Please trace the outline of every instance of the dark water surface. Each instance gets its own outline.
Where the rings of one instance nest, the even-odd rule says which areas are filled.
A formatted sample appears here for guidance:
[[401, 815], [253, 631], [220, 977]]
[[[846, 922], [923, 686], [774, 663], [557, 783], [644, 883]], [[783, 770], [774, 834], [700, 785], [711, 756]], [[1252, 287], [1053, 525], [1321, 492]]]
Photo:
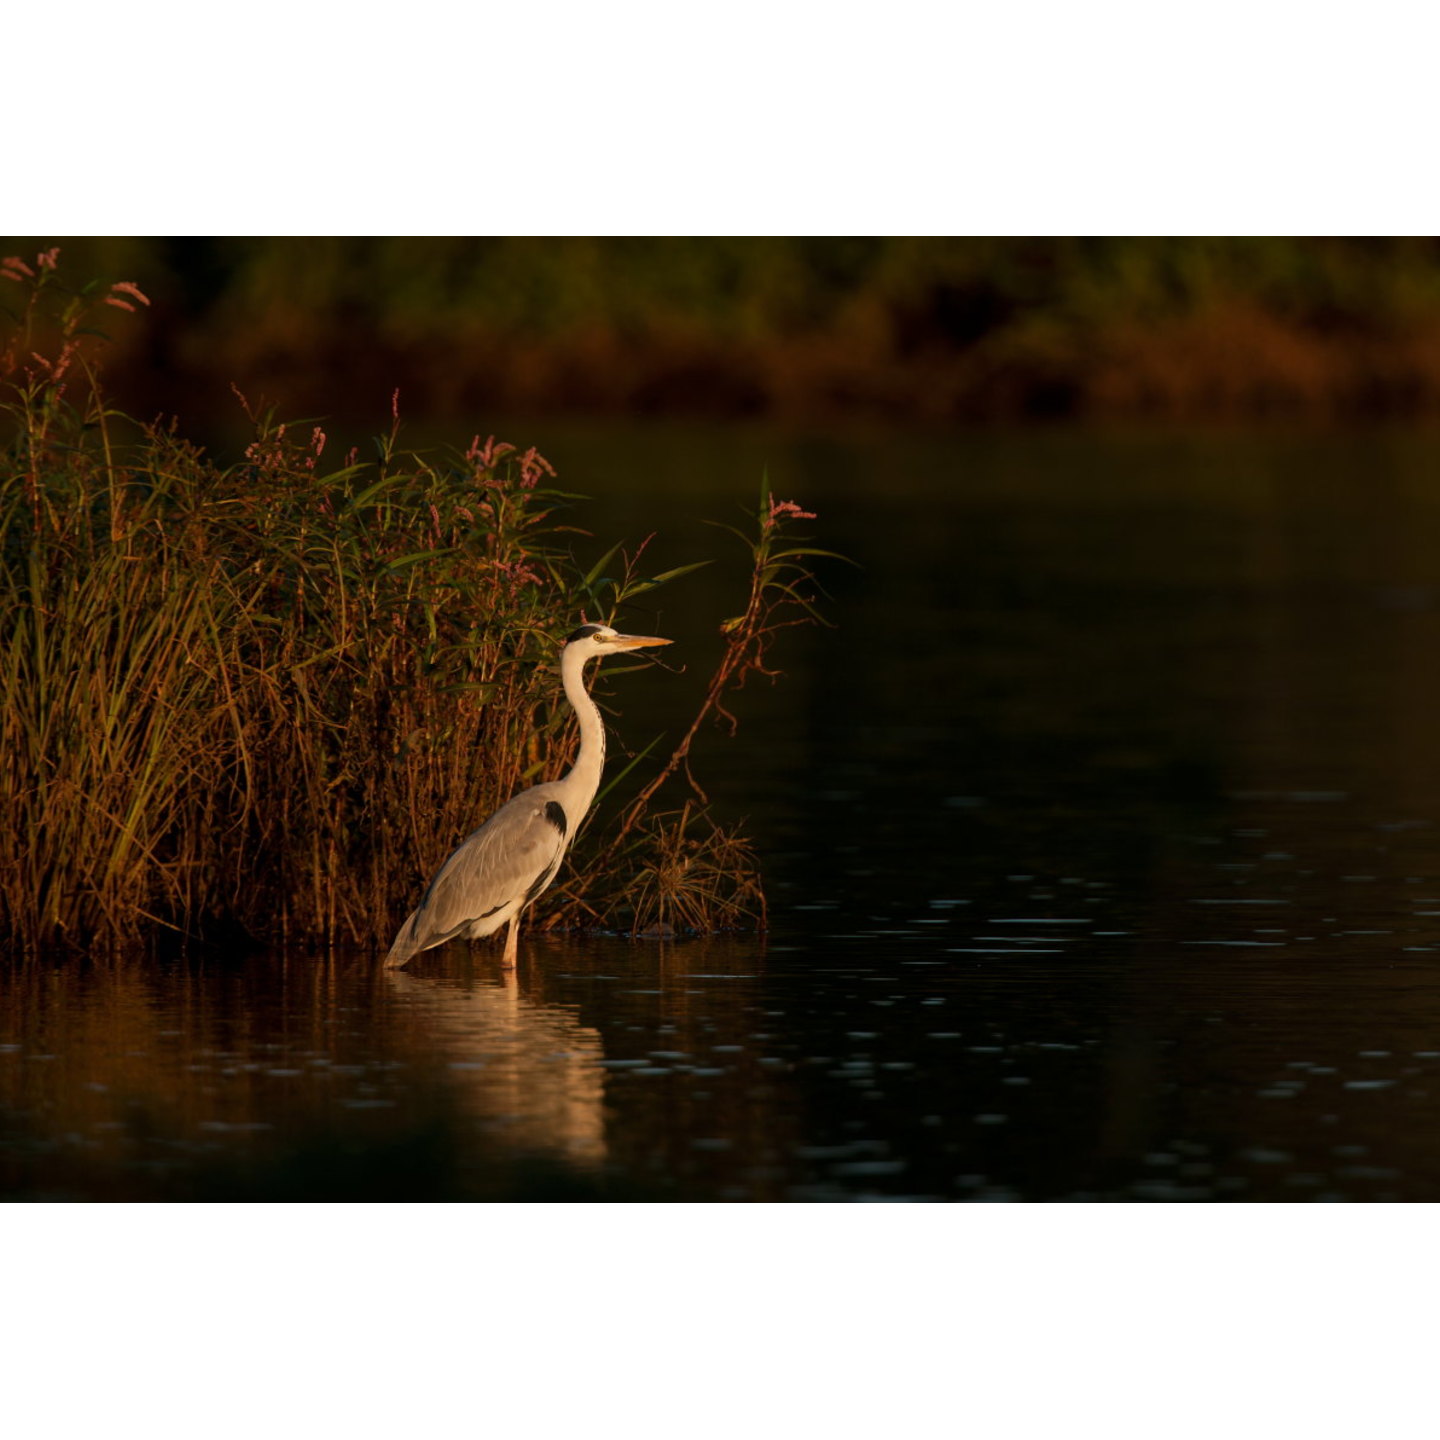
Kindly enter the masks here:
[[[346, 1198], [1433, 1200], [1440, 1190], [1440, 439], [1404, 435], [1182, 439], [1086, 436], [803, 442], [744, 432], [547, 430], [533, 435], [571, 484], [598, 497], [586, 520], [602, 539], [658, 528], [656, 563], [678, 563], [717, 543], [698, 517], [732, 518], [767, 463], [777, 492], [819, 511], [816, 538], [861, 563], [828, 572], [838, 630], [794, 633], [782, 686], [742, 696], [740, 734], [701, 755], [722, 812], [744, 816], [769, 868], [773, 930], [765, 939], [531, 941], [511, 982], [490, 949], [433, 951], [396, 976], [359, 954], [14, 971], [0, 988], [0, 1195], [17, 1198]], [[686, 712], [738, 573], [719, 564], [632, 619], [674, 637], [689, 672], [624, 677], [615, 744], [639, 744]]]

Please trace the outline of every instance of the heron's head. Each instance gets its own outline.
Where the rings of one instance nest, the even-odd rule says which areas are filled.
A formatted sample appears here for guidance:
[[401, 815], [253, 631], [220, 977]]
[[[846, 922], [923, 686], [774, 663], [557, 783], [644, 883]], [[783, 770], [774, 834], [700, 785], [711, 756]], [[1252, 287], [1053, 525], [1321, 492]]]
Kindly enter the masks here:
[[671, 641], [662, 637], [629, 635], [620, 633], [608, 626], [599, 624], [587, 624], [581, 626], [567, 637], [564, 649], [566, 656], [576, 652], [583, 661], [642, 648], [669, 645]]

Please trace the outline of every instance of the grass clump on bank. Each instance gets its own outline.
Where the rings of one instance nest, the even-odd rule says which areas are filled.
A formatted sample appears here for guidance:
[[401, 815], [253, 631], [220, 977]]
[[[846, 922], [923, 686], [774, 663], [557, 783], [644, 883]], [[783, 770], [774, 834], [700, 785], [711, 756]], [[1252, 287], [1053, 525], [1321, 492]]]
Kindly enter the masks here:
[[[570, 496], [539, 453], [490, 440], [435, 456], [402, 450], [397, 407], [372, 459], [334, 458], [321, 424], [285, 424], [248, 406], [255, 437], [238, 462], [220, 466], [164, 424], [140, 425], [108, 407], [93, 372], [94, 320], [104, 304], [132, 310], [146, 299], [133, 284], [65, 291], [50, 251], [34, 267], [14, 259], [0, 267], [16, 304], [0, 361], [11, 428], [0, 483], [0, 802], [11, 822], [0, 830], [0, 933], [28, 954], [59, 948], [118, 949], [159, 931], [190, 937], [241, 932], [266, 942], [375, 943], [392, 933], [416, 887], [462, 836], [519, 788], [562, 772], [574, 737], [555, 673], [557, 640], [582, 617], [609, 621], [688, 568], [647, 576], [618, 547], [588, 570], [573, 558]], [[763, 925], [766, 905], [754, 856], [742, 837], [714, 824], [688, 766], [694, 727], [636, 795], [582, 833], [573, 868], [553, 893], [548, 922], [637, 929]], [[764, 498], [751, 536], [752, 585], [696, 724], [722, 713], [726, 690], [760, 667], [776, 629], [808, 615], [808, 548], [783, 541], [796, 508]], [[668, 805], [666, 792], [689, 780], [686, 802]]]

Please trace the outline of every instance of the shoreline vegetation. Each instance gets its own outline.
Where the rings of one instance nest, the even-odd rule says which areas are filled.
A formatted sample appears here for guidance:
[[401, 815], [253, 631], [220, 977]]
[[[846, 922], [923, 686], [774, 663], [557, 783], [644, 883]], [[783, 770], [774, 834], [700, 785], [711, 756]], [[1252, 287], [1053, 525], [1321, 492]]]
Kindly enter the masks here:
[[[1432, 238], [855, 238], [803, 239], [92, 239], [60, 242], [81, 273], [132, 275], [155, 303], [151, 325], [121, 338], [116, 402], [134, 414], [215, 412], [237, 379], [248, 395], [284, 395], [289, 407], [338, 419], [336, 393], [367, 397], [358, 412], [372, 416], [394, 388], [425, 395], [430, 419], [487, 414], [589, 413], [824, 422], [839, 418], [935, 424], [1047, 419], [1225, 420], [1405, 418], [1440, 415], [1440, 241]], [[26, 255], [52, 242], [11, 240], [4, 249]]]
[[[420, 454], [405, 449], [397, 397], [371, 459], [334, 455], [321, 423], [284, 423], [238, 394], [254, 429], [242, 458], [222, 466], [185, 438], [176, 422], [140, 424], [112, 405], [98, 381], [99, 323], [152, 304], [136, 281], [66, 285], [54, 249], [0, 263], [0, 287], [12, 321], [0, 329], [0, 423], [5, 429], [0, 493], [0, 797], [0, 929], [15, 954], [115, 954], [158, 939], [384, 947], [421, 882], [461, 838], [519, 788], [564, 771], [576, 737], [555, 673], [559, 637], [583, 619], [617, 621], [696, 566], [646, 573], [644, 545], [615, 545], [590, 566], [576, 560], [577, 503], [539, 453], [477, 436], [467, 447]], [[823, 554], [791, 533], [811, 516], [763, 488], [750, 531], [734, 531], [748, 551], [750, 579], [740, 612], [723, 623], [723, 655], [696, 712], [669, 751], [613, 757], [599, 806], [533, 924], [662, 934], [765, 926], [765, 898], [757, 863], [745, 835], [714, 820], [689, 755], [696, 735], [716, 722], [733, 727], [726, 700], [748, 677], [775, 677], [768, 650], [783, 628], [816, 620], [811, 564]], [[597, 679], [603, 694], [622, 693], [615, 666]]]

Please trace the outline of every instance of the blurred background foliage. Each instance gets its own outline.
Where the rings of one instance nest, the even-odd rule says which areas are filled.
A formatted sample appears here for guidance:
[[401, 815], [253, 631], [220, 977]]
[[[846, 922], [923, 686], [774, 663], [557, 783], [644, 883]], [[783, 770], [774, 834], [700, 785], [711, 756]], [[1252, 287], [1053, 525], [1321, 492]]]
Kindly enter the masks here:
[[928, 422], [1129, 416], [1179, 418], [1410, 416], [1440, 410], [1440, 243], [1432, 238], [774, 238], [14, 238], [0, 240], [5, 252], [26, 257], [57, 243], [69, 273], [135, 281], [156, 303], [144, 326], [121, 326], [108, 382], [119, 403], [142, 413], [215, 410], [234, 384], [303, 411], [372, 413], [398, 383], [436, 420], [478, 410], [492, 414], [615, 413], [828, 421], [841, 416]]

